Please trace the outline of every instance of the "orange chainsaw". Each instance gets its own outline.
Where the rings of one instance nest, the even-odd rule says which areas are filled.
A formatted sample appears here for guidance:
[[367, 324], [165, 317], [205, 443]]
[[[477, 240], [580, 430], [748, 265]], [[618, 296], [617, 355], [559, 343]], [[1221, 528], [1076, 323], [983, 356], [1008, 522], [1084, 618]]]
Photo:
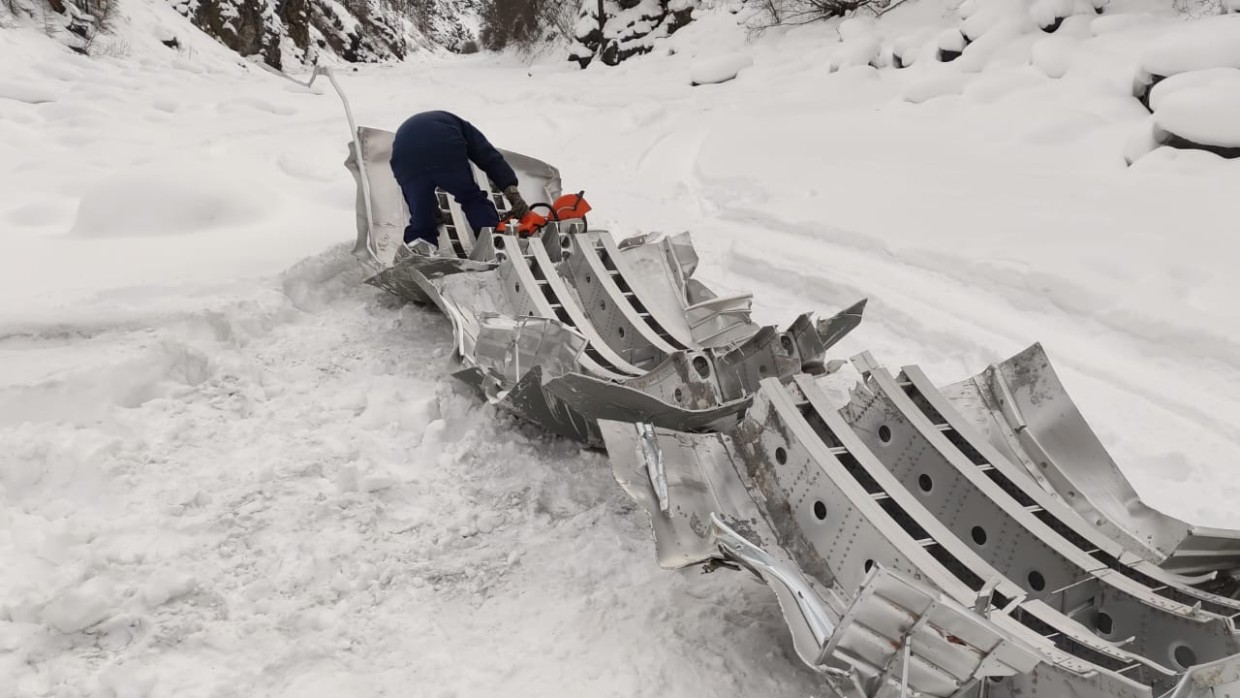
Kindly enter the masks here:
[[[551, 204], [541, 203], [530, 204], [530, 209], [519, 221], [512, 219], [501, 221], [496, 228], [497, 232], [505, 233], [514, 228], [520, 237], [529, 237], [537, 234], [549, 222], [576, 219], [582, 219], [584, 224], [586, 215], [592, 208], [584, 198], [584, 190], [575, 194], [562, 195]], [[548, 209], [548, 214], [544, 215], [537, 212], [538, 207]]]

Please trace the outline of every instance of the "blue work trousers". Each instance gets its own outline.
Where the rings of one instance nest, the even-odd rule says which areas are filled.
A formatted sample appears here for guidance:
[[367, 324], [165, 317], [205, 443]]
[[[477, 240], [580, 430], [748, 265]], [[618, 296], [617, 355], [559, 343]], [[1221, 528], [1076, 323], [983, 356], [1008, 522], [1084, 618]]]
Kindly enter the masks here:
[[417, 173], [399, 182], [410, 213], [410, 222], [404, 233], [404, 241], [409, 244], [420, 238], [435, 244], [439, 242], [435, 212], [438, 206], [435, 194], [436, 187], [442, 189], [454, 197], [461, 207], [475, 233], [479, 233], [483, 227], [495, 228], [499, 221], [498, 214], [487, 193], [482, 190], [475, 181], [467, 160], [457, 168]]

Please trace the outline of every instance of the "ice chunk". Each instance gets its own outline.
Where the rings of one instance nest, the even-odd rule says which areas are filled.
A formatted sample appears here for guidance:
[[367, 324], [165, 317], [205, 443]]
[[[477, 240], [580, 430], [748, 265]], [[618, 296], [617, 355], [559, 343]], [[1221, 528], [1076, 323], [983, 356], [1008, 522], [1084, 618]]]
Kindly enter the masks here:
[[736, 78], [739, 73], [753, 63], [752, 58], [746, 55], [727, 55], [714, 58], [700, 60], [694, 63], [690, 71], [691, 85], [713, 84], [725, 82]]

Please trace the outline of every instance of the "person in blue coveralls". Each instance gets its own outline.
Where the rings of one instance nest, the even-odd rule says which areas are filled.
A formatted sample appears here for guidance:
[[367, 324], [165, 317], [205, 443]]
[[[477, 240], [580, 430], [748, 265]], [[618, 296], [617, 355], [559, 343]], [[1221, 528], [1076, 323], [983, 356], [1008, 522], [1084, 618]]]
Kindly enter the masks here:
[[487, 194], [477, 185], [470, 167], [471, 161], [479, 167], [503, 193], [512, 206], [511, 217], [520, 220], [530, 209], [517, 190], [518, 177], [501, 154], [475, 126], [448, 111], [429, 111], [410, 116], [396, 131], [391, 158], [391, 168], [401, 188], [410, 213], [410, 220], [403, 236], [407, 245], [421, 238], [437, 245], [438, 205], [435, 194], [436, 188], [444, 189], [458, 201], [475, 233], [486, 227], [495, 228], [499, 222], [499, 215]]

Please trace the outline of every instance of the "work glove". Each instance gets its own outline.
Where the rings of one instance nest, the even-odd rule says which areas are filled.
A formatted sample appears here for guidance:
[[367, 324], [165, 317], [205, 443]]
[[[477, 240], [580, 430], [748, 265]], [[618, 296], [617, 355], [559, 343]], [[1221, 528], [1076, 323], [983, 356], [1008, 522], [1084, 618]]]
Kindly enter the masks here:
[[520, 220], [531, 210], [519, 192], [517, 186], [513, 185], [508, 187], [503, 190], [503, 194], [511, 205], [511, 209], [508, 215], [512, 218]]

